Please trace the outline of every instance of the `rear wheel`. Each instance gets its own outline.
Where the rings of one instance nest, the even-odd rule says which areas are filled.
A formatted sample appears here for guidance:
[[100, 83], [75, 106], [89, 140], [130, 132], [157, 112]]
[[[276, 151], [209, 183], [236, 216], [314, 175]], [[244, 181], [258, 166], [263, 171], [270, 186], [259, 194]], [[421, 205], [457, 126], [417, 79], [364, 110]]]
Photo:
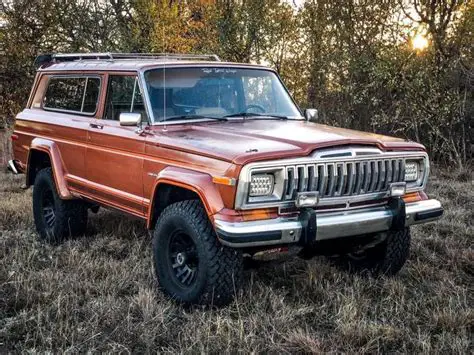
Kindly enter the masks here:
[[408, 258], [411, 240], [410, 231], [408, 227], [400, 231], [392, 231], [386, 232], [386, 238], [381, 242], [372, 246], [362, 248], [353, 252], [341, 255], [333, 259], [336, 263], [344, 269], [353, 272], [368, 272], [374, 275], [394, 275], [400, 271]]
[[84, 233], [87, 225], [87, 207], [82, 201], [76, 200], [61, 200], [57, 192], [51, 168], [46, 168], [39, 171], [36, 175], [33, 192], [33, 212], [35, 224], [40, 239], [52, 243], [57, 243], [69, 236], [76, 236]]
[[172, 204], [163, 211], [158, 220], [154, 231], [153, 242], [154, 265], [160, 287], [167, 295], [179, 301], [192, 304], [201, 304], [221, 306], [229, 303], [240, 286], [242, 278], [242, 255], [240, 251], [226, 247], [220, 244], [201, 202], [197, 200], [189, 200]]

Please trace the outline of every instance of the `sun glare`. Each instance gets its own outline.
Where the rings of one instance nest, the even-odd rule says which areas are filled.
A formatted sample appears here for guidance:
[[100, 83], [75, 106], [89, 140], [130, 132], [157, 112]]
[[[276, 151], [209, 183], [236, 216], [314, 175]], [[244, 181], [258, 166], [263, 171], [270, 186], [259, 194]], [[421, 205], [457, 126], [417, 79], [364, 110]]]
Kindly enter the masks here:
[[427, 48], [429, 44], [428, 40], [425, 36], [421, 34], [417, 34], [416, 36], [412, 38], [412, 46], [414, 50], [418, 50], [419, 51], [423, 50]]

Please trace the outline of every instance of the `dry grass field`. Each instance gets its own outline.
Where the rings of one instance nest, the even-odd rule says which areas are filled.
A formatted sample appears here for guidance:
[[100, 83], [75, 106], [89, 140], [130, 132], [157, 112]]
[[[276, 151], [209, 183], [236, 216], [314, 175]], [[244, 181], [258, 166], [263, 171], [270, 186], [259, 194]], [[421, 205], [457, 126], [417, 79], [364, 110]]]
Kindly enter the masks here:
[[55, 247], [42, 244], [36, 240], [31, 211], [31, 190], [21, 190], [22, 178], [0, 172], [0, 352], [89, 351], [122, 352], [295, 352], [359, 351], [465, 353], [473, 353], [474, 299], [474, 187], [470, 172], [448, 180], [446, 172], [434, 171], [428, 193], [441, 200], [445, 208], [445, 217], [437, 223], [413, 228], [413, 247], [409, 262], [397, 277], [376, 279], [348, 275], [335, 269], [322, 257], [307, 262], [298, 259], [265, 265], [256, 270], [247, 270], [245, 287], [230, 306], [220, 309], [184, 308], [165, 298], [157, 289], [151, 263], [151, 242], [143, 223], [116, 213], [102, 210], [99, 214], [91, 216], [87, 235]]

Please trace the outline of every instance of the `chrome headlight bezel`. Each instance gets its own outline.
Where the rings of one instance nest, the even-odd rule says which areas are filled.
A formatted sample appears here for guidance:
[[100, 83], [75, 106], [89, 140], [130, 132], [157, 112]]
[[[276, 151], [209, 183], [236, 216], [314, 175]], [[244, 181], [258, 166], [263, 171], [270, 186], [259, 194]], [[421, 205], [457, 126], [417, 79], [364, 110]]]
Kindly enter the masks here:
[[417, 174], [415, 179], [411, 180], [407, 180], [406, 177], [406, 172], [405, 175], [405, 181], [407, 184], [407, 189], [412, 189], [425, 184], [425, 176], [427, 179], [427, 175], [426, 172], [428, 168], [427, 165], [428, 163], [423, 160], [425, 159], [406, 159], [405, 163], [405, 167], [406, 166], [411, 163], [416, 163], [416, 170], [417, 168], [416, 174]]
[[[246, 175], [245, 173], [245, 178], [239, 179], [238, 191], [237, 196], [246, 201], [245, 203], [252, 204], [259, 204], [268, 202], [271, 203], [275, 201], [280, 201], [283, 195], [284, 177], [284, 167], [270, 167], [268, 168], [264, 167], [258, 167], [251, 169]], [[253, 176], [258, 175], [263, 175], [268, 174], [273, 176], [274, 182], [273, 190], [270, 194], [261, 196], [250, 196], [250, 186]]]
[[[429, 173], [429, 161], [427, 153], [419, 151], [412, 152], [398, 151], [349, 157], [343, 156], [327, 158], [323, 158], [312, 156], [303, 158], [287, 159], [250, 163], [242, 167], [237, 186], [235, 205], [235, 209], [246, 210], [260, 208], [268, 208], [275, 207], [290, 208], [295, 206], [295, 200], [284, 200], [283, 197], [287, 177], [287, 166], [297, 166], [306, 164], [335, 163], [343, 161], [358, 161], [376, 159], [402, 158], [406, 161], [419, 161], [419, 170], [417, 180], [406, 182], [406, 193], [415, 192], [425, 189]], [[253, 174], [267, 174], [265, 173], [274, 174], [275, 183], [273, 192], [270, 196], [252, 197], [249, 196], [249, 184]], [[388, 197], [389, 193], [388, 188], [387, 191], [350, 196], [345, 196], [321, 198], [318, 205], [323, 206], [334, 205], [348, 202], [360, 202]]]

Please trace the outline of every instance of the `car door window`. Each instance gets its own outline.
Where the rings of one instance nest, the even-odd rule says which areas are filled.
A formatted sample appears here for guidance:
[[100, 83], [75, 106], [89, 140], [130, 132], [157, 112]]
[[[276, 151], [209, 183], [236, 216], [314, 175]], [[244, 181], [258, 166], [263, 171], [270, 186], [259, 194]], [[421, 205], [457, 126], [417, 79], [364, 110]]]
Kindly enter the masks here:
[[109, 77], [107, 92], [106, 107], [104, 118], [110, 120], [114, 120], [118, 121], [121, 113], [131, 112], [140, 113], [142, 114], [142, 119], [146, 120], [146, 112], [143, 99], [138, 82], [137, 76], [125, 76], [113, 75]]
[[62, 111], [75, 112], [85, 114], [93, 114], [96, 112], [98, 99], [100, 90], [100, 79], [95, 77], [51, 77], [48, 83], [46, 93], [43, 99], [43, 108], [47, 110], [56, 111]]

